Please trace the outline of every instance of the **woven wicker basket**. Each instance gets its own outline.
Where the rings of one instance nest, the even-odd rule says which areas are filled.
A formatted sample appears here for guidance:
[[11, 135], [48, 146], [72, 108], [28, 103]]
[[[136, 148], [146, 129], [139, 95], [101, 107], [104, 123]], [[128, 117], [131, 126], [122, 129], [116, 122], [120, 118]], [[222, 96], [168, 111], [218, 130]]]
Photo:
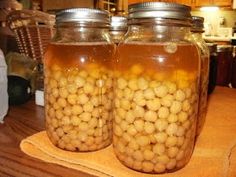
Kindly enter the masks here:
[[10, 13], [7, 17], [7, 23], [10, 28], [15, 34], [20, 53], [30, 57], [35, 60], [36, 60], [40, 63], [43, 63], [43, 55], [46, 47], [52, 38], [54, 31], [55, 16], [42, 12], [33, 10], [18, 10]]

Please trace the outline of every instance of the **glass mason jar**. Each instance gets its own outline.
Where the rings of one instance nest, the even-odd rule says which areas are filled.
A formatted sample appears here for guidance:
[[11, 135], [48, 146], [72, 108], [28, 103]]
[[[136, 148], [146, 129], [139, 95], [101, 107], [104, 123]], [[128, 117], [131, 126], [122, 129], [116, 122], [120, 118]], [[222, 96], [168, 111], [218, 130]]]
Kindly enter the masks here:
[[207, 100], [208, 92], [209, 72], [209, 60], [210, 56], [209, 55], [209, 51], [208, 47], [202, 37], [203, 29], [204, 25], [203, 27], [204, 18], [202, 17], [197, 16], [193, 16], [192, 19], [193, 26], [192, 26], [191, 30], [193, 38], [195, 41], [198, 47], [200, 52], [201, 64], [200, 84], [199, 97], [198, 115], [197, 130], [197, 135], [199, 135], [203, 127], [205, 121], [207, 110]]
[[117, 44], [123, 40], [125, 35], [127, 31], [127, 18], [122, 16], [112, 16], [110, 20], [111, 22], [110, 30], [108, 31], [110, 31], [110, 35], [114, 43]]
[[190, 27], [191, 23], [190, 7], [174, 3], [152, 2], [146, 3], [134, 4], [129, 6], [129, 27], [124, 41], [117, 46], [116, 65], [114, 75], [114, 109], [113, 142], [114, 150], [117, 157], [125, 166], [138, 171], [149, 173], [160, 173], [171, 172], [181, 168], [190, 160], [194, 145], [198, 106], [198, 89], [200, 73], [200, 56], [196, 45], [191, 37]]
[[231, 79], [232, 70], [233, 56], [233, 47], [230, 45], [217, 45], [218, 62], [217, 69], [217, 85], [224, 86], [228, 87], [230, 83]]
[[49, 138], [53, 144], [62, 149], [73, 151], [94, 151], [105, 147], [111, 144], [112, 140], [112, 118], [111, 114], [113, 94], [112, 76], [110, 68], [112, 58], [114, 55], [114, 44], [110, 42], [109, 33], [109, 18], [107, 12], [98, 10], [82, 8], [68, 9], [60, 11], [56, 14], [56, 33], [53, 40], [49, 45], [45, 54], [45, 102], [46, 130]]
[[214, 90], [216, 85], [217, 71], [217, 44], [211, 43], [207, 43], [208, 49], [209, 47], [210, 55], [210, 59], [209, 76], [208, 93], [208, 95], [212, 93]]
[[235, 49], [236, 51], [236, 46], [234, 46], [234, 53], [233, 51], [234, 55], [232, 63], [232, 69], [231, 80], [231, 84], [233, 88], [236, 88], [236, 58], [235, 51], [236, 53]]

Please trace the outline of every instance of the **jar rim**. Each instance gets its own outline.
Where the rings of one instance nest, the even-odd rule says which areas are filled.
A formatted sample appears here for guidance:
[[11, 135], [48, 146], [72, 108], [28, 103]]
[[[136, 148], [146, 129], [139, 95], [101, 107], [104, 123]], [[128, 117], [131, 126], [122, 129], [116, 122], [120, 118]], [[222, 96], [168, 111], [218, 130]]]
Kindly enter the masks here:
[[217, 52], [228, 52], [226, 51], [231, 52], [233, 51], [233, 49], [232, 45], [217, 45]]
[[162, 18], [167, 19], [186, 20], [191, 20], [191, 16], [190, 11], [191, 11], [191, 7], [184, 5], [176, 3], [158, 2], [146, 2], [142, 3], [138, 3], [129, 5], [128, 10], [129, 11], [128, 15], [128, 19], [132, 19], [149, 18]]
[[128, 21], [128, 25], [137, 25], [142, 24], [142, 25], [146, 24], [151, 25], [170, 26], [188, 27], [190, 27], [192, 26], [192, 24], [190, 20], [186, 20], [170, 19], [165, 19], [161, 18], [157, 17], [159, 18], [147, 18], [133, 19], [129, 19]]
[[204, 18], [199, 16], [192, 16], [192, 27], [191, 31], [193, 32], [197, 32], [202, 33], [204, 32], [203, 28], [204, 28], [203, 22], [204, 24]]
[[85, 8], [72, 8], [68, 9], [63, 9], [56, 12], [56, 24], [69, 22], [74, 23], [72, 22], [79, 23], [84, 23], [88, 22], [95, 23], [103, 23], [107, 25], [109, 25], [109, 14], [107, 11], [95, 9]]

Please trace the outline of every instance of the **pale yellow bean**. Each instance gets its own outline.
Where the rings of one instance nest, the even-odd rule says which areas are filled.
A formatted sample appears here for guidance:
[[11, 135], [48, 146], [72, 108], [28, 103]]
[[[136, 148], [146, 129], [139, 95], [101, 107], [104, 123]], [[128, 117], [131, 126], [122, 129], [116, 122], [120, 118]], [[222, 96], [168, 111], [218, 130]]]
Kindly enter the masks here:
[[149, 161], [153, 159], [155, 154], [154, 153], [153, 151], [146, 149], [145, 151], [144, 149], [143, 155], [144, 159], [148, 161]]
[[165, 106], [166, 107], [170, 107], [171, 106], [173, 101], [174, 101], [174, 96], [172, 95], [168, 95], [170, 94], [167, 95], [163, 97], [162, 97], [161, 101], [161, 105]]
[[63, 115], [64, 116], [61, 110], [59, 108], [57, 111], [56, 109], [55, 115], [57, 119], [62, 119]]
[[165, 85], [161, 85], [159, 86], [155, 88], [154, 87], [154, 91], [156, 95], [157, 96], [161, 98], [167, 95], [168, 91], [168, 89]]
[[158, 143], [165, 143], [167, 139], [167, 134], [163, 132], [160, 132], [154, 135]]
[[167, 138], [165, 144], [167, 147], [171, 147], [176, 145], [177, 143], [177, 137], [173, 136], [171, 136]]
[[121, 127], [122, 131], [125, 131], [129, 129], [129, 125], [128, 122], [127, 122], [123, 120], [120, 124], [120, 129]]
[[74, 82], [78, 88], [83, 87], [85, 83], [85, 82], [84, 78], [80, 76], [76, 76], [74, 79]]
[[153, 147], [153, 152], [158, 155], [161, 155], [165, 153], [166, 149], [164, 145], [162, 144], [155, 144]]
[[72, 105], [72, 110], [71, 110], [73, 115], [78, 115], [82, 113], [83, 111], [82, 107], [79, 105], [74, 105], [73, 107]]
[[75, 94], [72, 94], [68, 95], [67, 99], [68, 103], [69, 103], [73, 105], [75, 105], [77, 102], [77, 95]]
[[177, 122], [178, 118], [179, 117], [175, 114], [170, 114], [167, 119], [169, 123], [173, 123]]
[[133, 154], [132, 157], [137, 161], [143, 161], [144, 160], [144, 156], [142, 152], [140, 150], [136, 150]]
[[130, 79], [128, 82], [128, 86], [130, 89], [134, 91], [138, 90], [138, 88], [137, 79]]
[[134, 122], [135, 118], [135, 117], [132, 111], [127, 111], [125, 118], [128, 123], [132, 124]]
[[176, 135], [176, 134], [178, 130], [178, 125], [175, 123], [171, 123], [171, 125], [170, 123], [166, 129], [166, 131], [167, 135], [172, 136], [172, 135]]
[[185, 100], [186, 97], [184, 91], [183, 91], [179, 89], [179, 91], [178, 89], [175, 93], [175, 98], [176, 100], [181, 102]]
[[145, 111], [144, 118], [146, 121], [155, 122], [157, 119], [157, 113], [153, 111], [147, 111], [146, 113]]
[[144, 98], [148, 100], [154, 99], [155, 98], [155, 94], [153, 90], [154, 89], [149, 88], [145, 90], [143, 94]]
[[166, 155], [161, 155], [157, 157], [158, 162], [162, 164], [167, 164], [170, 160], [168, 156]]
[[170, 159], [170, 160], [166, 165], [166, 169], [170, 170], [175, 168], [176, 164], [176, 160], [174, 159]]
[[128, 133], [123, 133], [122, 138], [123, 136], [123, 138], [126, 142], [130, 142], [132, 140], [132, 136]]
[[68, 92], [71, 94], [75, 94], [77, 92], [77, 88], [79, 88], [74, 84], [69, 84], [67, 87]]
[[160, 132], [165, 130], [168, 126], [168, 122], [164, 119], [158, 119], [155, 123], [155, 127], [159, 132], [160, 130]]
[[135, 140], [131, 140], [128, 144], [128, 147], [134, 150], [134, 151], [139, 149], [139, 145]]
[[140, 117], [141, 119], [144, 115], [145, 111], [143, 107], [139, 106], [135, 106], [134, 110], [133, 111], [133, 112], [135, 116], [136, 117]]
[[67, 116], [71, 116], [72, 112], [72, 108], [70, 106], [66, 106], [63, 111], [63, 113]]
[[173, 102], [170, 108], [170, 112], [174, 114], [176, 114], [180, 112], [182, 108], [182, 103], [178, 101], [173, 101]]
[[144, 78], [140, 77], [139, 79], [138, 77], [137, 85], [138, 83], [138, 87], [140, 90], [144, 90], [147, 89], [148, 85], [148, 81]]
[[122, 136], [123, 132], [121, 128], [117, 125], [115, 125], [113, 131], [114, 129], [114, 134], [117, 136]]
[[127, 87], [127, 81], [126, 80], [122, 78], [118, 78], [117, 83], [117, 87], [122, 90], [123, 89], [126, 87]]
[[61, 77], [59, 81], [59, 86], [62, 87], [66, 87], [67, 85], [67, 79], [65, 77]]
[[136, 137], [136, 140], [139, 146], [146, 146], [150, 144], [150, 140], [148, 136], [138, 136], [140, 137]]
[[138, 132], [142, 132], [144, 129], [144, 121], [141, 119], [137, 120], [135, 120], [134, 123], [135, 128]]
[[88, 96], [86, 94], [82, 94], [78, 96], [78, 103], [83, 105], [84, 104], [88, 102], [89, 100]]
[[154, 133], [155, 129], [155, 127], [153, 123], [149, 122], [145, 122], [144, 125], [144, 129], [147, 134], [151, 134]]
[[169, 115], [169, 109], [165, 107], [161, 107], [158, 112], [158, 117], [162, 119], [166, 119]]
[[160, 99], [156, 98], [155, 99], [146, 101], [147, 108], [152, 111], [157, 111], [161, 106]]
[[137, 134], [137, 130], [135, 129], [134, 125], [130, 124], [132, 125], [128, 126], [127, 130], [127, 134], [128, 132], [131, 136], [135, 136]]
[[162, 173], [165, 172], [166, 169], [164, 164], [160, 163], [156, 163], [158, 164], [155, 164], [154, 169], [154, 171], [158, 173]]
[[57, 101], [59, 106], [64, 108], [65, 107], [67, 106], [67, 102], [66, 99], [63, 98], [59, 98]]
[[66, 88], [62, 87], [64, 88], [60, 88], [59, 91], [59, 93], [60, 97], [65, 98], [67, 98], [68, 94], [69, 94]]
[[124, 162], [127, 166], [132, 167], [134, 162], [134, 160], [129, 156], [127, 156], [124, 161]]
[[149, 172], [153, 171], [154, 167], [154, 164], [150, 162], [146, 161], [145, 160], [142, 164], [142, 170], [145, 172]]
[[85, 122], [89, 122], [91, 119], [91, 113], [87, 112], [82, 112], [84, 113], [80, 114], [80, 119]]
[[94, 107], [92, 103], [88, 102], [87, 103], [83, 105], [83, 109], [86, 113], [87, 112], [91, 113], [93, 111]]
[[175, 158], [177, 155], [179, 151], [179, 149], [178, 148], [174, 146], [175, 147], [170, 147], [167, 151], [168, 156], [171, 158]]
[[88, 130], [89, 128], [88, 124], [85, 122], [81, 122], [79, 125], [79, 129], [80, 131], [84, 131], [84, 132]]
[[140, 161], [134, 161], [133, 166], [133, 168], [137, 170], [141, 170], [142, 168], [142, 162]]
[[71, 116], [71, 124], [74, 126], [79, 126], [80, 122], [81, 124], [81, 119], [78, 118], [80, 117], [75, 116]]

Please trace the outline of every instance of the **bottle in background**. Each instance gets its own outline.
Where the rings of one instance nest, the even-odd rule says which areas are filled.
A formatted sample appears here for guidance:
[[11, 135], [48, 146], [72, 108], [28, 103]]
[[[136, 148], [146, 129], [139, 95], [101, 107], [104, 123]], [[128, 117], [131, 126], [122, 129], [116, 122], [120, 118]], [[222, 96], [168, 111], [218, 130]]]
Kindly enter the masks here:
[[8, 109], [8, 100], [7, 83], [7, 67], [3, 53], [1, 49], [0, 50], [0, 95], [1, 99], [0, 106], [0, 123], [3, 123], [3, 119], [7, 113]]

